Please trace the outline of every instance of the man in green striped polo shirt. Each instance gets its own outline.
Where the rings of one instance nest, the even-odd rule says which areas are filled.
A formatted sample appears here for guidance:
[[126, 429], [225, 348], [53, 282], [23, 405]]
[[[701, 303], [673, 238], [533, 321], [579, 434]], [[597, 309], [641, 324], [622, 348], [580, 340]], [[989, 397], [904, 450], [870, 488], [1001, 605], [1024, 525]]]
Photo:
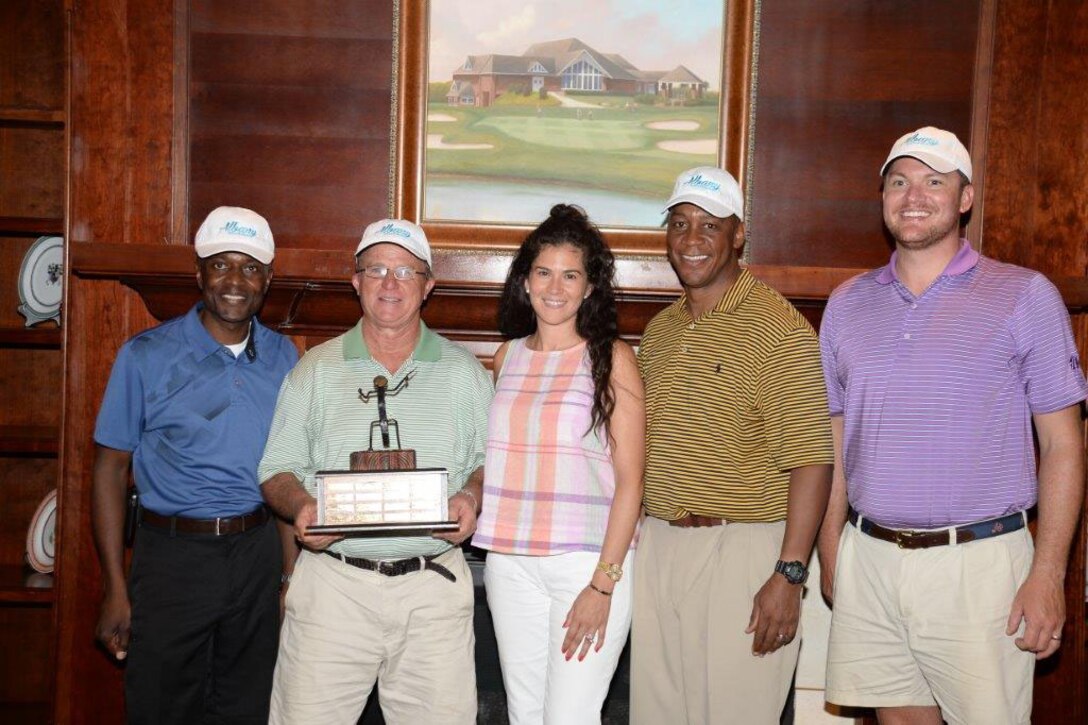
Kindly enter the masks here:
[[[488, 408], [493, 392], [490, 376], [470, 352], [432, 332], [421, 320], [420, 308], [435, 284], [430, 246], [421, 227], [403, 220], [383, 220], [370, 225], [357, 248], [352, 282], [364, 312], [358, 324], [346, 333], [307, 352], [282, 385], [259, 476], [266, 501], [293, 526], [303, 548], [296, 561], [286, 567], [284, 581], [290, 581], [274, 679], [270, 723], [356, 723], [376, 682], [387, 722], [475, 723], [476, 713], [473, 620], [474, 592], [470, 571], [457, 545], [474, 532], [481, 494]], [[317, 516], [314, 475], [317, 471], [349, 469], [351, 452], [367, 448], [371, 422], [378, 419], [376, 397], [363, 401], [358, 391], [370, 390], [379, 374], [387, 378], [390, 391], [408, 381], [388, 403], [390, 417], [396, 418], [405, 447], [415, 449], [418, 468], [438, 467], [448, 469], [449, 516], [459, 522], [459, 530], [446, 535], [340, 539], [306, 532]]]
[[647, 514], [637, 552], [632, 642], [632, 723], [647, 725], [663, 723], [777, 723], [788, 694], [799, 651], [798, 627], [802, 589], [811, 550], [828, 499], [833, 459], [829, 416], [816, 335], [809, 324], [786, 300], [738, 264], [745, 241], [742, 194], [733, 176], [715, 167], [699, 167], [681, 174], [667, 206], [667, 254], [685, 294], [650, 321], [641, 342], [638, 362], [646, 385], [647, 441], [644, 504]]

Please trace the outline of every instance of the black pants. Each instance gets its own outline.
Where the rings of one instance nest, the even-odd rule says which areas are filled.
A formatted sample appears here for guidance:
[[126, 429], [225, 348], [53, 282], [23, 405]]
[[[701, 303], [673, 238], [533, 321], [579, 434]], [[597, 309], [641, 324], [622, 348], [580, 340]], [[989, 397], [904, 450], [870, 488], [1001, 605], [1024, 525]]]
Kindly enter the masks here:
[[175, 534], [144, 526], [137, 531], [129, 587], [132, 610], [131, 637], [125, 675], [127, 721], [136, 725], [215, 723], [267, 723], [273, 671], [278, 647], [279, 613], [279, 581], [282, 568], [282, 555], [274, 519], [257, 528], [235, 535]]

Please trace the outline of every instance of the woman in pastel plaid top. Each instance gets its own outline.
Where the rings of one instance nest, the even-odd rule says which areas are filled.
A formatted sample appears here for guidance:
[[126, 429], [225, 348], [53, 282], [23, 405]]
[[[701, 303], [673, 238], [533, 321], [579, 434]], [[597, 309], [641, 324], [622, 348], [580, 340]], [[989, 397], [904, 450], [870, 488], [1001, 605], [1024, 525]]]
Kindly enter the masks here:
[[642, 495], [645, 423], [642, 384], [632, 348], [618, 339], [613, 283], [614, 260], [597, 229], [577, 206], [556, 205], [547, 220], [529, 234], [512, 263], [500, 305], [500, 328], [507, 340], [495, 355], [496, 394], [490, 411], [483, 503], [473, 544], [489, 550], [484, 580], [495, 626], [511, 723], [599, 723], [601, 708], [630, 628], [632, 555]]

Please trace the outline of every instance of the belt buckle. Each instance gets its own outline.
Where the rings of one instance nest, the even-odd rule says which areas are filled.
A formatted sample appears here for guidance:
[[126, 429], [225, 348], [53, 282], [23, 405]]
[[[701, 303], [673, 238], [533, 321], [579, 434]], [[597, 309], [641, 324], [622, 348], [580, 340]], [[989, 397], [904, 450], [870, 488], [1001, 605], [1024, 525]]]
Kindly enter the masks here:
[[217, 536], [221, 535], [220, 525], [222, 520], [220, 517], [215, 517], [215, 535]]
[[915, 537], [919, 536], [920, 532], [916, 532], [911, 530], [896, 530], [895, 535], [895, 542], [898, 548], [903, 549], [913, 548], [911, 544]]
[[377, 571], [381, 574], [387, 576], [394, 576], [394, 569], [391, 563], [387, 561], [382, 560], [378, 562]]

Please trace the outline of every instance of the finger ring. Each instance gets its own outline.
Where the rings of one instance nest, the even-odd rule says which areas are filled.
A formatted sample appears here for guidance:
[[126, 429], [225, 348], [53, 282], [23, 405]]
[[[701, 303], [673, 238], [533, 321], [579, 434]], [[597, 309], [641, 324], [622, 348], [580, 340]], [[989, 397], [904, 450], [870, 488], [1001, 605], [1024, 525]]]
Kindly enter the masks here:
[[1061, 635], [1059, 634], [1053, 634], [1055, 635], [1051, 635], [1051, 640], [1058, 641], [1062, 640], [1061, 639]]
[[595, 634], [591, 633], [592, 634], [586, 634], [584, 638], [586, 642], [590, 644], [594, 643], [595, 639]]
[[783, 634], [781, 633], [777, 635], [777, 639], [780, 640], [785, 640], [786, 638], [787, 637]]

